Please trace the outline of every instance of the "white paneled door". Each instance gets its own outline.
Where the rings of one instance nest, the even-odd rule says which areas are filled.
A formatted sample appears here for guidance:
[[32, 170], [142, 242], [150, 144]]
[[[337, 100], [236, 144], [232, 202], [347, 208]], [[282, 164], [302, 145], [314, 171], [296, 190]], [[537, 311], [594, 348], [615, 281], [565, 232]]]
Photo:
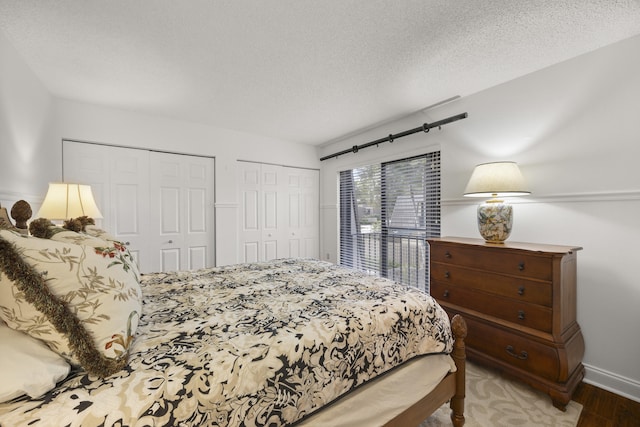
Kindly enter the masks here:
[[261, 231], [262, 233], [261, 216], [261, 169], [259, 164], [252, 163], [238, 162], [238, 188], [240, 204], [239, 233], [239, 240], [238, 245], [239, 251], [238, 258], [240, 262], [254, 262], [263, 258], [262, 254]]
[[319, 258], [319, 171], [313, 170], [285, 167], [283, 171], [285, 178], [288, 214], [286, 218], [286, 237], [289, 257]]
[[273, 165], [238, 161], [238, 198], [240, 202], [239, 235], [239, 262], [254, 262], [289, 257], [308, 257], [317, 258], [319, 253], [319, 171]]
[[166, 271], [214, 266], [214, 221], [213, 217], [214, 159], [210, 158], [151, 152], [147, 150], [135, 149], [63, 140], [63, 176], [65, 181], [90, 184], [105, 219], [98, 223], [118, 239], [126, 243], [136, 258], [142, 272]]
[[283, 177], [278, 166], [264, 164], [260, 166], [261, 187], [258, 195], [263, 205], [257, 204], [261, 208], [256, 214], [261, 220], [262, 229], [260, 234], [261, 236], [262, 256], [261, 260], [268, 260], [285, 257], [287, 256], [284, 239], [285, 233], [283, 226], [286, 220], [285, 216], [286, 210], [284, 203], [284, 182]]
[[150, 177], [153, 184], [150, 188], [150, 207], [156, 214], [150, 216], [152, 247], [155, 252], [151, 266], [154, 271], [192, 270], [212, 266], [214, 262], [212, 213], [213, 209], [213, 189], [209, 183], [213, 182], [213, 173], [214, 167], [212, 158], [151, 152], [150, 160]]
[[149, 232], [149, 198], [148, 185], [149, 159], [147, 151], [69, 141], [63, 141], [63, 177], [66, 182], [75, 182], [91, 185], [98, 206], [104, 218], [96, 223], [118, 239], [127, 245], [140, 266], [150, 265], [151, 255], [146, 249]]

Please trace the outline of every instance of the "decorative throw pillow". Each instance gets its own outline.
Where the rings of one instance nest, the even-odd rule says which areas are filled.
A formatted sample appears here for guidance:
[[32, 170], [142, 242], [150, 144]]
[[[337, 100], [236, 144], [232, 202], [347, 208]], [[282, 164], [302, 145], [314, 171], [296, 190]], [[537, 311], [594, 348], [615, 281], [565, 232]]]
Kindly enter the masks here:
[[103, 246], [108, 243], [104, 240], [96, 237], [94, 237], [84, 233], [79, 233], [74, 231], [70, 231], [65, 229], [59, 228], [59, 230], [52, 234], [49, 238], [56, 241], [70, 243], [78, 245], [85, 245], [93, 247], [98, 247]]
[[94, 225], [90, 224], [86, 225], [84, 229], [84, 233], [91, 236], [99, 238], [103, 240], [110, 241], [117, 241], [111, 234], [104, 230]]
[[0, 207], [0, 229], [7, 229], [11, 230], [15, 229], [9, 217], [7, 210], [4, 208]]
[[131, 268], [136, 276], [136, 281], [139, 277], [139, 272], [136, 261], [126, 246], [126, 245], [116, 240], [105, 231], [97, 228], [93, 223], [92, 219], [85, 217], [79, 218], [65, 222], [65, 226], [68, 226], [69, 221], [73, 224], [77, 222], [81, 230], [89, 229], [89, 233], [85, 232], [77, 232], [64, 227], [54, 225], [51, 221], [46, 218], [39, 218], [30, 222], [29, 229], [31, 235], [40, 238], [94, 247], [102, 253], [103, 257], [107, 257], [112, 258], [112, 265], [121, 264], [125, 270]]
[[137, 270], [126, 263], [116, 261], [101, 250], [89, 245], [69, 243], [20, 235], [3, 229], [0, 233], [0, 317], [12, 328], [26, 333], [45, 342], [50, 348], [74, 364], [81, 365], [90, 373], [102, 376], [108, 376], [125, 366], [129, 347], [133, 339], [141, 311], [141, 292], [137, 277]]
[[0, 321], [0, 379], [0, 403], [5, 402], [25, 394], [33, 398], [37, 398], [55, 387], [58, 382], [67, 377], [70, 371], [70, 366], [62, 357], [52, 351], [43, 343], [23, 333], [9, 328], [4, 322]]
[[109, 267], [120, 265], [126, 271], [131, 270], [138, 282], [139, 278], [139, 272], [136, 261], [124, 243], [122, 243], [112, 238], [108, 239], [109, 235], [105, 232], [95, 236], [85, 233], [79, 233], [62, 229], [62, 231], [54, 233], [50, 239], [60, 242], [66, 242], [78, 245], [84, 245], [93, 247], [96, 251], [96, 253], [110, 259]]

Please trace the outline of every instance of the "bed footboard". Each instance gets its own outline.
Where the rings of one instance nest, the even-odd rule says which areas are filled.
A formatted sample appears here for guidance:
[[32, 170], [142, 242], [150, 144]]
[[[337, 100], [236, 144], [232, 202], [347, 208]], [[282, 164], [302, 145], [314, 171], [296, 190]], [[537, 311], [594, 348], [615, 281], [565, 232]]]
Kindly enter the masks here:
[[457, 368], [456, 375], [456, 391], [450, 402], [451, 414], [452, 423], [454, 427], [461, 427], [465, 424], [464, 411], [464, 402], [466, 390], [465, 380], [466, 376], [466, 355], [464, 339], [467, 337], [467, 324], [461, 316], [456, 314], [452, 320], [452, 330], [455, 338], [454, 349], [451, 355]]
[[466, 355], [464, 339], [467, 335], [467, 326], [465, 320], [459, 315], [455, 315], [451, 322], [453, 335], [455, 339], [454, 346], [451, 356], [456, 366], [456, 372], [450, 372], [444, 378], [432, 391], [401, 413], [385, 424], [384, 427], [402, 427], [419, 425], [439, 408], [448, 402], [451, 409], [451, 419], [453, 427], [461, 427], [465, 424], [464, 410], [466, 367]]

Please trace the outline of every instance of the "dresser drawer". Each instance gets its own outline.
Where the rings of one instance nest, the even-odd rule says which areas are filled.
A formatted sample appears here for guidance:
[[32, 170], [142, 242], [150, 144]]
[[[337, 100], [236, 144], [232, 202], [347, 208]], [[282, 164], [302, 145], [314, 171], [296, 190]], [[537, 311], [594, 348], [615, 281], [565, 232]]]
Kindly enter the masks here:
[[466, 319], [469, 333], [466, 339], [466, 345], [489, 356], [521, 369], [552, 381], [559, 381], [561, 373], [558, 351], [554, 347], [545, 345], [527, 338], [467, 317]]
[[534, 280], [506, 275], [497, 274], [487, 271], [472, 270], [454, 265], [450, 264], [443, 264], [434, 262], [431, 266], [431, 281], [436, 281], [444, 283], [454, 283], [456, 286], [484, 292], [515, 299], [519, 301], [542, 305], [552, 307], [552, 286], [551, 282]]
[[551, 281], [552, 259], [548, 254], [540, 254], [532, 252], [495, 247], [479, 247], [471, 245], [452, 245], [440, 242], [431, 244], [430, 251], [430, 259], [432, 263], [442, 263], [458, 265], [500, 273]]
[[518, 326], [531, 328], [548, 333], [552, 332], [552, 311], [549, 307], [518, 301], [457, 286], [451, 284], [435, 281], [431, 283], [431, 295], [444, 305], [450, 304], [508, 321]]

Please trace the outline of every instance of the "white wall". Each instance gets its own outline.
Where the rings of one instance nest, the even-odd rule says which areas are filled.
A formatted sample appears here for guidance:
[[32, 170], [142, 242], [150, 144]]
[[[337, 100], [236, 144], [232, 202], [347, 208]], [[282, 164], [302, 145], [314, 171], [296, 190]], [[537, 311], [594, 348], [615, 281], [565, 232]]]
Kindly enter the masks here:
[[62, 180], [62, 139], [66, 139], [215, 157], [216, 241], [216, 263], [222, 265], [237, 262], [237, 240], [236, 226], [238, 206], [236, 187], [236, 159], [319, 169], [319, 161], [314, 147], [231, 130], [54, 98], [46, 90], [0, 32], [0, 146], [0, 203], [8, 208], [18, 199], [23, 198], [32, 204], [35, 214], [47, 190], [48, 182]]
[[22, 198], [31, 198], [46, 191], [48, 182], [56, 176], [50, 172], [49, 159], [54, 158], [58, 155], [59, 148], [52, 144], [52, 118], [53, 98], [0, 32], [0, 204], [9, 209], [14, 202]]
[[588, 381], [640, 401], [640, 281], [638, 274], [640, 230], [640, 169], [637, 164], [640, 157], [640, 40], [638, 36], [428, 111], [398, 121], [321, 149], [324, 155], [466, 111], [470, 117], [426, 134], [417, 134], [383, 145], [322, 162], [321, 168], [323, 243], [321, 248], [323, 255], [335, 260], [337, 256], [337, 219], [336, 171], [373, 161], [395, 158], [439, 148], [442, 154], [442, 235], [478, 237], [475, 218], [477, 199], [464, 199], [462, 193], [473, 168], [478, 163], [499, 160], [517, 160], [532, 189], [532, 195], [514, 200], [514, 229], [510, 240], [583, 246], [578, 255], [578, 317], [586, 342], [585, 363]]

